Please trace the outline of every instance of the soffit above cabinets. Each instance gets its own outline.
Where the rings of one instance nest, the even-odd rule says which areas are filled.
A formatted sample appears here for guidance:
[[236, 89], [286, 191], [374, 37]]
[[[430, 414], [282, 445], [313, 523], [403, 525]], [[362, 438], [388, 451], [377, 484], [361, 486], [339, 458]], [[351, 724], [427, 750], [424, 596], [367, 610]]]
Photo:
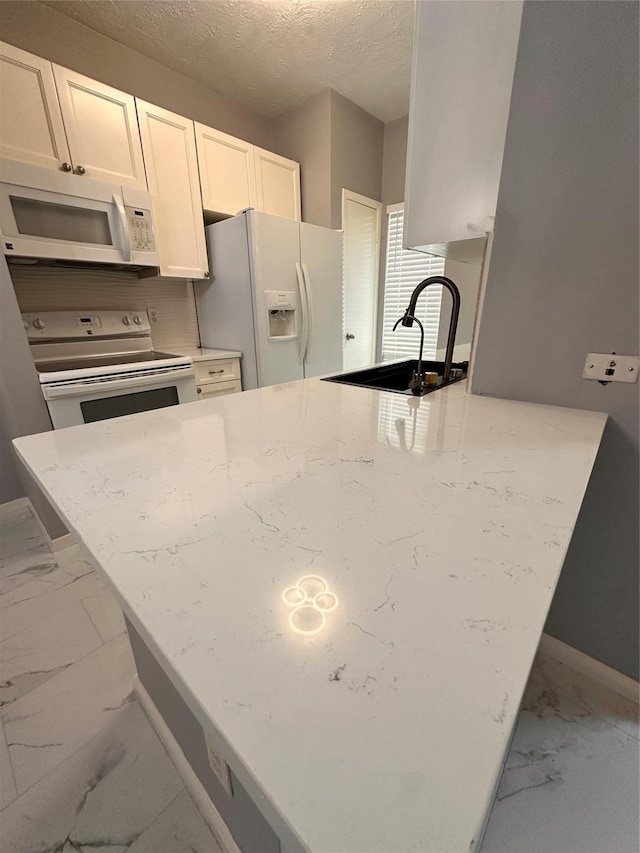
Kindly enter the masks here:
[[331, 87], [386, 123], [408, 113], [414, 2], [410, 0], [342, 0], [338, 2], [327, 0], [263, 0], [256, 2], [237, 0], [158, 2], [151, 0], [45, 0], [46, 4], [98, 32], [192, 78], [270, 118], [295, 107], [325, 87]]

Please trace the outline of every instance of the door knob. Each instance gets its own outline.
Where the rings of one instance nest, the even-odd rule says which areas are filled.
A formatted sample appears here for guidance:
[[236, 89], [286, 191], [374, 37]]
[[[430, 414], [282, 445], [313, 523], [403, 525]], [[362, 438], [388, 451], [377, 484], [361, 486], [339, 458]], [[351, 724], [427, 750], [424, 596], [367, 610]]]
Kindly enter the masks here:
[[85, 169], [82, 165], [78, 165], [74, 170], [75, 174], [80, 175], [84, 175], [85, 173]]
[[347, 333], [346, 336], [346, 340], [351, 340], [355, 339], [355, 335], [351, 334], [352, 333]]
[[71, 172], [72, 168], [71, 164], [67, 162], [63, 162], [60, 167], [60, 169], [64, 172]]

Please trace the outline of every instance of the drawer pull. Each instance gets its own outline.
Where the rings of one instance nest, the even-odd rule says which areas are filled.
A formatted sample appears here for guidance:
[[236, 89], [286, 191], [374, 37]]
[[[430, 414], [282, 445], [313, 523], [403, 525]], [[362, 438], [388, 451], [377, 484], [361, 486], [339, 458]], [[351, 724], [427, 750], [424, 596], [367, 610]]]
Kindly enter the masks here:
[[209, 373], [209, 375], [221, 374], [225, 372], [224, 369], [221, 369], [217, 370], [212, 370], [208, 371]]

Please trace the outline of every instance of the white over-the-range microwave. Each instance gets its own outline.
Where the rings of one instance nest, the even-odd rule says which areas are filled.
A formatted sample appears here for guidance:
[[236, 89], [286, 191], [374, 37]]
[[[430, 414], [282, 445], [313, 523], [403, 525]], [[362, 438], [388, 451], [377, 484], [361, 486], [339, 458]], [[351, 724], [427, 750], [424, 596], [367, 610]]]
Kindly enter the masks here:
[[150, 193], [139, 189], [117, 185], [7, 160], [0, 160], [0, 236], [3, 252], [8, 257], [32, 258], [83, 263], [113, 264], [130, 268], [159, 266], [159, 261], [155, 238]]

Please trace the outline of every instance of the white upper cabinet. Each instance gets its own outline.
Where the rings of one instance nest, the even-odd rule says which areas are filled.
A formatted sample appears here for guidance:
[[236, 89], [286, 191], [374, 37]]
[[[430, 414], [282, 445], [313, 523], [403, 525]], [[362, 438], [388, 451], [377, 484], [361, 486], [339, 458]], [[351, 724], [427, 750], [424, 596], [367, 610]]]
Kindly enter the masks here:
[[300, 167], [298, 163], [268, 151], [255, 147], [254, 156], [257, 192], [257, 208], [261, 211], [296, 220], [301, 220], [300, 182]]
[[208, 267], [193, 121], [137, 99], [136, 103], [147, 177], [151, 195], [160, 262], [160, 272], [163, 276], [183, 278], [204, 278], [208, 273]]
[[195, 127], [202, 196], [202, 206], [206, 210], [227, 215], [234, 215], [245, 208], [258, 206], [252, 145], [215, 129], [196, 123]]
[[53, 69], [64, 123], [75, 174], [147, 190], [140, 137], [137, 123], [134, 97], [65, 68], [53, 64]]
[[462, 0], [454, 3], [425, 0], [417, 5], [412, 72], [405, 198], [404, 246], [462, 260], [469, 260], [470, 240], [475, 239], [478, 250], [483, 249], [487, 232], [493, 231], [522, 12], [522, 1], [500, 2], [496, 0]]
[[70, 157], [50, 62], [7, 44], [0, 43], [0, 157], [46, 168], [70, 170]]

